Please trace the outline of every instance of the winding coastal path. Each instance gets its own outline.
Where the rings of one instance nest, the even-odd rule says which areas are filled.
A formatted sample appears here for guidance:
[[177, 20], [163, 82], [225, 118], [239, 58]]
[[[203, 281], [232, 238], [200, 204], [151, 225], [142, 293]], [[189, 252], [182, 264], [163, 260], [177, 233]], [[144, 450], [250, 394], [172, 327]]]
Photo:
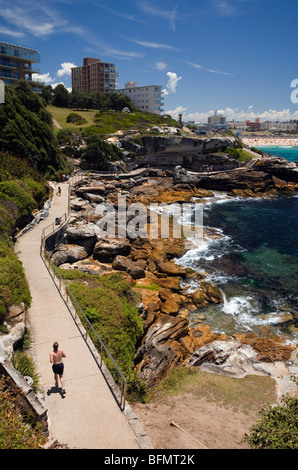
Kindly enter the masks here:
[[[131, 422], [137, 423], [134, 415], [131, 421], [129, 414], [133, 414], [129, 406], [125, 406], [125, 412], [121, 411], [103, 376], [82, 336], [58, 291], [40, 255], [41, 232], [59, 217], [68, 212], [68, 195], [69, 187], [68, 182], [60, 185], [62, 189], [62, 193], [60, 197], [55, 194], [52, 203], [49, 216], [30, 231], [21, 236], [18, 240], [15, 248], [19, 258], [22, 262], [32, 295], [32, 303], [27, 316], [33, 337], [35, 357], [45, 395], [45, 405], [48, 410], [49, 426], [49, 442], [56, 440], [61, 444], [73, 449], [138, 449], [143, 448]], [[62, 396], [60, 385], [56, 389], [54, 382], [54, 378], [49, 359], [49, 355], [54, 341], [58, 341], [59, 345], [66, 353], [64, 377], [66, 394]]]

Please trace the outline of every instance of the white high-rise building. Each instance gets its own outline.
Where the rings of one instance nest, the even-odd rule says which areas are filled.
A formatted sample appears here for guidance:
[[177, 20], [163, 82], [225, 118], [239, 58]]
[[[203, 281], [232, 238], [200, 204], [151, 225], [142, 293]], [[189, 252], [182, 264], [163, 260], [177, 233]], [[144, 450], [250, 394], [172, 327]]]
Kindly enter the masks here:
[[147, 86], [143, 86], [139, 87], [137, 83], [132, 81], [126, 83], [124, 89], [119, 89], [115, 90], [118, 94], [123, 94], [129, 97], [133, 103], [138, 109], [152, 113], [159, 114], [159, 115], [164, 112], [163, 106], [162, 87], [155, 85]]

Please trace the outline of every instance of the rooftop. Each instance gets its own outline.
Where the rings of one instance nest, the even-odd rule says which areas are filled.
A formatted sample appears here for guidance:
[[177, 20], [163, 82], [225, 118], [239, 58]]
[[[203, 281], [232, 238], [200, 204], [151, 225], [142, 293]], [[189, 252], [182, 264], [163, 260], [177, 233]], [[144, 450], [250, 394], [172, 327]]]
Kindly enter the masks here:
[[18, 57], [22, 59], [30, 60], [36, 62], [40, 62], [40, 56], [39, 52], [33, 49], [26, 47], [18, 45], [8, 43], [1, 41], [0, 42], [0, 54], [9, 55], [9, 56]]

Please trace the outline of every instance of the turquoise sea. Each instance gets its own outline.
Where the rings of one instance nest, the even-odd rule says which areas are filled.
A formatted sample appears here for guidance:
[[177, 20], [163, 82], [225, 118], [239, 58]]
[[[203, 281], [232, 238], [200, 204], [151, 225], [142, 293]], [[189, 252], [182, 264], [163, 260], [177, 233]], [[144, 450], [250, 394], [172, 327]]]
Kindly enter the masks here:
[[[273, 198], [252, 198], [246, 199], [228, 198], [221, 193], [204, 205], [204, 227], [214, 227], [221, 238], [208, 238], [197, 248], [188, 252], [177, 262], [184, 266], [188, 266], [199, 272], [203, 271], [208, 274], [208, 278], [221, 288], [224, 298], [224, 303], [210, 306], [198, 312], [206, 316], [206, 321], [214, 331], [230, 334], [245, 332], [252, 332], [261, 336], [272, 335], [281, 336], [292, 343], [298, 341], [298, 195]], [[271, 151], [290, 160], [298, 161], [298, 149], [275, 148]], [[195, 325], [197, 313], [195, 311], [190, 320]], [[197, 289], [199, 284], [193, 284], [190, 288]]]
[[279, 147], [275, 146], [269, 147], [270, 146], [259, 147], [255, 147], [273, 156], [278, 156], [294, 162], [298, 162], [298, 147], [289, 146]]

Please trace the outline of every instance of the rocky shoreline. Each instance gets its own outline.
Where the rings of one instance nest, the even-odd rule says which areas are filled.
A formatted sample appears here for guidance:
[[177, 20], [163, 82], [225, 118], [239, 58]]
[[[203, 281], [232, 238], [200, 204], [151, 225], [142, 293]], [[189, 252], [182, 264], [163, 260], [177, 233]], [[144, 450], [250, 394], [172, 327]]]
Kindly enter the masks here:
[[[118, 194], [125, 195], [127, 204], [141, 203], [147, 206], [152, 203], [167, 203], [193, 201], [206, 201], [214, 195], [211, 189], [222, 189], [222, 182], [231, 181], [230, 186], [224, 186], [231, 196], [252, 197], [269, 197], [280, 193], [297, 191], [297, 166], [274, 158], [274, 161], [263, 161], [258, 167], [258, 171], [248, 168], [235, 172], [220, 173], [217, 179], [215, 175], [206, 176], [191, 174], [181, 167], [176, 167], [174, 171], [153, 169], [148, 169], [142, 176], [124, 180], [93, 177], [81, 181], [72, 187], [71, 198], [71, 218], [62, 243], [50, 254], [52, 262], [63, 269], [78, 269], [88, 273], [102, 275], [116, 272], [124, 276], [134, 290], [140, 294], [140, 314], [143, 321], [143, 336], [136, 351], [135, 360], [136, 371], [146, 382], [149, 388], [155, 387], [173, 366], [192, 364], [194, 355], [204, 346], [212, 345], [214, 341], [233, 341], [252, 349], [254, 360], [264, 362], [289, 361], [293, 356], [294, 347], [282, 344], [280, 340], [260, 338], [253, 335], [241, 335], [230, 337], [212, 332], [204, 316], [199, 316], [195, 328], [189, 326], [188, 315], [211, 303], [223, 303], [222, 293], [215, 285], [206, 281], [206, 273], [198, 273], [189, 268], [185, 269], [175, 264], [174, 259], [182, 256], [187, 250], [184, 239], [170, 237], [166, 239], [145, 237], [135, 239], [105, 238], [98, 237], [98, 224], [100, 217], [96, 209], [98, 204], [105, 201], [117, 209]], [[219, 358], [213, 354], [205, 355], [202, 363], [224, 364], [232, 353], [227, 352]], [[195, 279], [199, 287], [193, 293], [188, 290], [187, 283]], [[292, 176], [287, 180], [282, 180], [278, 177], [286, 174]], [[206, 227], [204, 232], [210, 236], [211, 228]], [[243, 364], [243, 355], [237, 359]], [[218, 187], [216, 180], [220, 182]]]

